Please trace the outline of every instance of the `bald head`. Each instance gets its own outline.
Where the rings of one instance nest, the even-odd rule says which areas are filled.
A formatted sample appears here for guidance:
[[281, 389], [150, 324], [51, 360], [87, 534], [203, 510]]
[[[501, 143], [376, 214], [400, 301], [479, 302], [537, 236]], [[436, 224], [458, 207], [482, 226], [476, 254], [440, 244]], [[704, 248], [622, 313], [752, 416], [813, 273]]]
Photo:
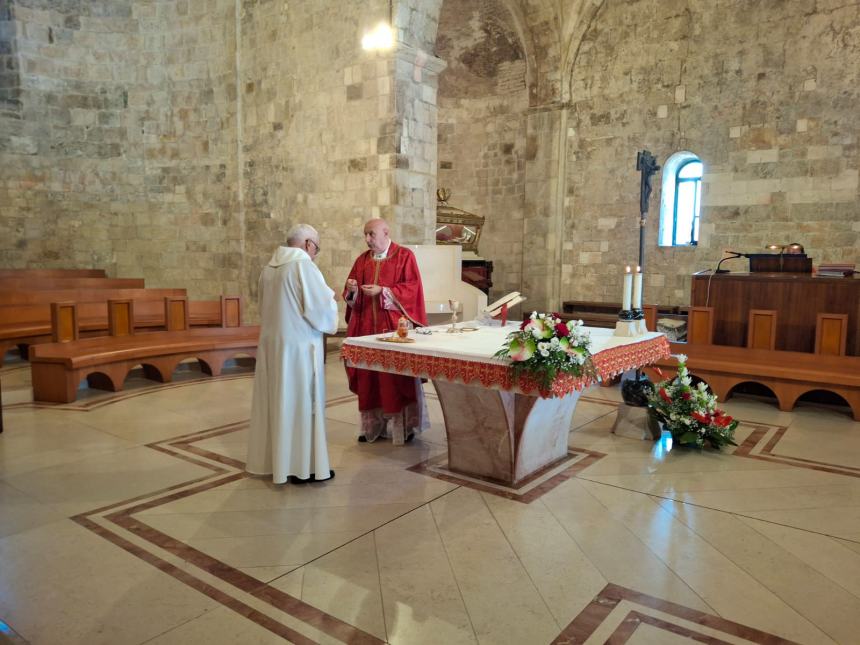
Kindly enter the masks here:
[[381, 253], [386, 250], [390, 242], [388, 222], [380, 218], [374, 218], [365, 223], [364, 230], [364, 235], [367, 246], [374, 253]]

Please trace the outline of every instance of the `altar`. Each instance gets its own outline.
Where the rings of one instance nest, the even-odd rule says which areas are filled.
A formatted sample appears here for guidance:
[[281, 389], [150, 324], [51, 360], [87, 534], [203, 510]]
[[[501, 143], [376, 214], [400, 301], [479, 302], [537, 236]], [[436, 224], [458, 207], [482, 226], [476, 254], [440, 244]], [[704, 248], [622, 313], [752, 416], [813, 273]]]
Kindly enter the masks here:
[[[582, 390], [593, 383], [595, 377], [561, 375], [554, 380], [550, 391], [541, 392], [537, 383], [522, 380], [514, 383], [509, 360], [492, 356], [502, 347], [508, 333], [518, 328], [518, 324], [512, 323], [504, 327], [479, 327], [474, 331], [452, 334], [446, 333], [446, 326], [430, 327], [431, 335], [410, 333], [413, 343], [393, 343], [379, 340], [379, 335], [347, 338], [342, 347], [342, 358], [350, 366], [431, 379], [442, 406], [448, 445], [448, 469], [458, 474], [515, 488], [565, 459], [568, 452], [568, 436], [575, 407]], [[616, 337], [610, 329], [587, 328], [591, 335], [592, 360], [598, 378], [605, 380], [623, 372], [646, 365], [669, 355], [669, 345], [663, 333], [650, 332], [638, 337]]]

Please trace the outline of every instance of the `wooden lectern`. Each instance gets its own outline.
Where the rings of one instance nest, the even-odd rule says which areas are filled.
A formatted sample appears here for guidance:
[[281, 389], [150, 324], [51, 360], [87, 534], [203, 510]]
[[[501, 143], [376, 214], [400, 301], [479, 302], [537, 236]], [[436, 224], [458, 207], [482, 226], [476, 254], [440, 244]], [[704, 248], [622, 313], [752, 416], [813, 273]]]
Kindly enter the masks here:
[[860, 277], [832, 277], [798, 273], [775, 272], [771, 273], [737, 273], [694, 275], [692, 279], [691, 307], [713, 307], [713, 344], [745, 347], [748, 340], [750, 313], [753, 309], [776, 311], [775, 350], [814, 352], [816, 344], [816, 331], [819, 314], [845, 314], [847, 318], [847, 333], [845, 353], [849, 356], [860, 356]]

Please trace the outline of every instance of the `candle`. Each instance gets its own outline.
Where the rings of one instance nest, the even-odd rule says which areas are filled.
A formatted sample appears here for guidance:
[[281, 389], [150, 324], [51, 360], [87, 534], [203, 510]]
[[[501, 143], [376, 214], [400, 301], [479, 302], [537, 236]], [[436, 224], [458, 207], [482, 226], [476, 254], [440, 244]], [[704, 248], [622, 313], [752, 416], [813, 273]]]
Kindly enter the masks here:
[[643, 275], [639, 266], [636, 267], [636, 272], [633, 276], [633, 288], [632, 303], [633, 309], [642, 309], [642, 285]]
[[623, 285], [623, 289], [622, 310], [626, 311], [631, 309], [632, 276], [630, 272], [632, 267], [626, 265]]

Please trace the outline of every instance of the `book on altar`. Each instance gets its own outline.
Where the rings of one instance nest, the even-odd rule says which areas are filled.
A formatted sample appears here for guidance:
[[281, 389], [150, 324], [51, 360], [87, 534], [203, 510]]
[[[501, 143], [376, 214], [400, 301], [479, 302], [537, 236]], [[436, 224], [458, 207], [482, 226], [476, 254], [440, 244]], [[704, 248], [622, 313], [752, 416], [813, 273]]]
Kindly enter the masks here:
[[519, 293], [515, 291], [508, 294], [487, 306], [482, 310], [482, 314], [485, 314], [491, 318], [495, 318], [501, 314], [503, 306], [506, 305], [509, 310], [527, 299]]

